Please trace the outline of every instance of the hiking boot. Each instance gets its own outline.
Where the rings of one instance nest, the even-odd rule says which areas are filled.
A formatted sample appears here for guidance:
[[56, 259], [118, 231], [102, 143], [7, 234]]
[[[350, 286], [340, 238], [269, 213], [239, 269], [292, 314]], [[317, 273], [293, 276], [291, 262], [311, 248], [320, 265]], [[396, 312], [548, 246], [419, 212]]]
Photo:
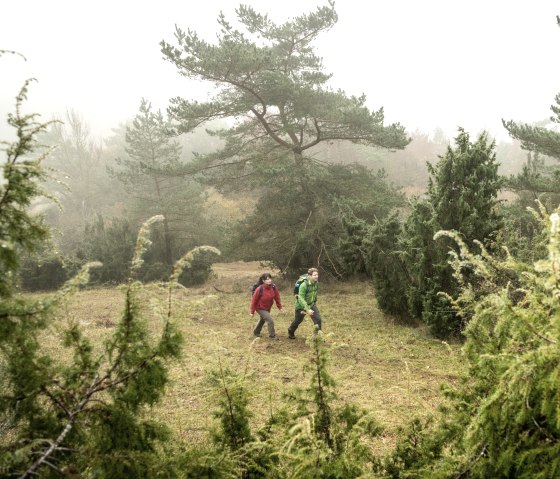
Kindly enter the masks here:
[[288, 329], [288, 338], [291, 339], [296, 339], [295, 335], [290, 331]]
[[269, 339], [277, 341], [281, 340], [275, 335], [273, 336], [269, 336]]
[[261, 334], [254, 331], [253, 330], [253, 335], [256, 337], [261, 337]]

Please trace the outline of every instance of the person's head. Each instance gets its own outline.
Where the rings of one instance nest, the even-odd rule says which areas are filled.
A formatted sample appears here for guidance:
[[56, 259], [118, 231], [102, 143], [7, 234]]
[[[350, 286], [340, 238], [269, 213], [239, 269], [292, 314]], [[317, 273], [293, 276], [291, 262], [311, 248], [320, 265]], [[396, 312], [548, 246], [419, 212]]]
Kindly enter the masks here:
[[259, 284], [271, 284], [272, 282], [272, 277], [270, 273], [263, 273], [259, 278]]
[[318, 281], [319, 276], [319, 272], [317, 268], [309, 268], [308, 270], [308, 274], [310, 279], [315, 282]]

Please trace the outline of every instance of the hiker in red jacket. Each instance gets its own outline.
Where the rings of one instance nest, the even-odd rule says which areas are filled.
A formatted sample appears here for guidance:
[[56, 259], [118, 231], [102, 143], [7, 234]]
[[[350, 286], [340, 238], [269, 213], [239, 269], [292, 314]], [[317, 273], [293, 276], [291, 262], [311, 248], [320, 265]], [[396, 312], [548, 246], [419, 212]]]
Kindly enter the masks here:
[[275, 339], [276, 337], [273, 318], [270, 313], [273, 303], [276, 302], [277, 307], [282, 314], [283, 311], [280, 296], [278, 289], [272, 282], [272, 277], [270, 273], [264, 273], [259, 277], [258, 285], [255, 289], [252, 298], [250, 309], [250, 315], [252, 319], [256, 310], [260, 318], [253, 332], [254, 336], [260, 336], [262, 328], [266, 321], [268, 328], [269, 337]]

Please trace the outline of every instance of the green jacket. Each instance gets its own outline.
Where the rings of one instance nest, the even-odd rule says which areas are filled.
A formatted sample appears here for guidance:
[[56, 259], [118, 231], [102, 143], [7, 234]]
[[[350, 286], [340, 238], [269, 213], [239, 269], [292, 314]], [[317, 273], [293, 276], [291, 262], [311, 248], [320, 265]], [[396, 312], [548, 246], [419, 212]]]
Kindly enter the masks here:
[[295, 308], [298, 309], [308, 311], [311, 307], [317, 300], [318, 282], [314, 282], [310, 279], [306, 279], [300, 284], [298, 295], [296, 299]]

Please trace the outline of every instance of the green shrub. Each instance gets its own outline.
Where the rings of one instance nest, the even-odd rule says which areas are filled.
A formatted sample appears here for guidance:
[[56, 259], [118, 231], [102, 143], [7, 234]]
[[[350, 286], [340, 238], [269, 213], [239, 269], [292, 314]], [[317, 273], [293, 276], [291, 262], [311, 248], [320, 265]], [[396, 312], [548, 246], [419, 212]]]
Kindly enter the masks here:
[[[453, 259], [453, 269], [461, 288], [457, 300], [453, 302], [459, 317], [471, 317], [464, 332], [466, 337], [464, 352], [470, 369], [463, 382], [457, 386], [446, 390], [448, 401], [434, 427], [423, 432], [413, 425], [412, 431], [402, 437], [396, 450], [385, 463], [386, 472], [396, 478], [440, 478], [467, 477], [471, 479], [500, 478], [554, 478], [560, 475], [560, 350], [560, 302], [560, 214], [560, 210], [544, 220], [549, 234], [549, 257], [530, 266], [511, 257], [501, 258], [484, 252], [474, 255], [456, 233], [441, 233], [454, 238], [460, 251]], [[465, 269], [473, 274], [464, 275]]]
[[208, 280], [212, 272], [212, 265], [214, 260], [214, 256], [202, 254], [194, 258], [191, 266], [189, 269], [185, 269], [179, 278], [179, 283], [186, 287], [196, 286], [204, 283]]
[[26, 255], [22, 262], [21, 269], [19, 273], [20, 279], [20, 284], [23, 290], [30, 291], [50, 291], [59, 289], [65, 282], [77, 273], [79, 269], [79, 265], [77, 261], [57, 255], [51, 253], [46, 250], [39, 254]]

